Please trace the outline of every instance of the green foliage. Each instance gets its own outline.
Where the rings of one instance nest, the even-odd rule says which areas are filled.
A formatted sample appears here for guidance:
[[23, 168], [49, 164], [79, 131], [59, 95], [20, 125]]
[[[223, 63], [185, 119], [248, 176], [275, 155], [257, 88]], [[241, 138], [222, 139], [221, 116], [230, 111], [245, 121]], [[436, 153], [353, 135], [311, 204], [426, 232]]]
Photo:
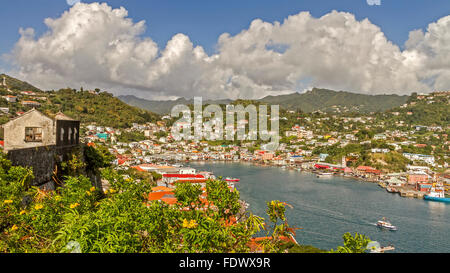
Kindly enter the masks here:
[[48, 92], [49, 101], [42, 104], [40, 110], [48, 114], [60, 111], [73, 118], [78, 119], [83, 123], [95, 123], [101, 126], [106, 126], [116, 128], [128, 128], [134, 123], [154, 122], [160, 118], [156, 114], [127, 105], [111, 94], [106, 92], [97, 93], [93, 94], [88, 91], [78, 91], [71, 89], [60, 89], [62, 90]]
[[4, 74], [0, 74], [0, 79], [1, 83], [3, 80], [3, 76], [5, 76], [7, 85], [11, 90], [23, 91], [27, 91], [42, 92], [41, 90], [35, 87], [28, 83], [9, 76]]
[[84, 156], [87, 164], [86, 165], [87, 170], [95, 171], [96, 170], [101, 168], [105, 168], [111, 166], [112, 161], [114, 160], [114, 156], [110, 153], [107, 147], [102, 145], [97, 145], [96, 147], [86, 146], [84, 150]]
[[361, 234], [355, 233], [355, 236], [353, 236], [349, 233], [347, 233], [343, 235], [344, 244], [343, 246], [339, 246], [338, 245], [337, 250], [331, 250], [330, 253], [364, 253], [367, 251], [367, 247], [371, 240], [367, 237], [366, 236]]
[[180, 204], [184, 207], [188, 207], [192, 209], [201, 205], [200, 195], [202, 192], [201, 186], [197, 184], [185, 183], [177, 183], [175, 192], [175, 196]]
[[83, 172], [87, 166], [85, 162], [84, 163], [83, 155], [81, 154], [72, 153], [71, 155], [71, 159], [67, 161], [61, 163], [62, 171], [63, 171], [63, 175], [71, 176], [75, 176]]
[[[78, 251], [84, 253], [209, 253], [250, 252], [249, 243], [253, 236], [262, 230], [266, 230], [272, 238], [261, 243], [265, 252], [322, 252], [312, 247], [286, 243], [281, 237], [293, 235], [293, 229], [289, 227], [285, 214], [285, 203], [274, 201], [268, 203], [267, 213], [273, 225], [272, 229], [267, 229], [263, 218], [248, 213], [242, 218], [235, 218], [241, 208], [239, 202], [239, 194], [236, 190], [230, 191], [225, 181], [210, 180], [205, 183], [209, 201], [202, 200], [200, 187], [187, 183], [179, 183], [175, 192], [179, 203], [171, 206], [159, 201], [148, 201], [147, 197], [153, 185], [147, 180], [135, 180], [132, 175], [128, 176], [122, 175], [110, 168], [101, 169], [101, 177], [109, 182], [109, 188], [104, 192], [94, 187], [89, 179], [83, 176], [65, 178], [64, 185], [53, 191], [47, 191], [26, 187], [32, 173], [30, 169], [14, 167], [5, 159], [0, 156], [0, 252], [15, 253], [32, 252], [53, 253]], [[350, 243], [346, 246], [353, 251], [361, 248]]]
[[145, 137], [144, 133], [140, 132], [132, 131], [130, 132], [124, 131], [119, 135], [118, 136], [117, 141], [122, 142], [128, 143], [133, 142], [137, 142], [148, 139]]
[[208, 200], [214, 204], [217, 208], [219, 215], [227, 219], [233, 215], [237, 214], [241, 208], [239, 201], [240, 193], [235, 189], [230, 192], [228, 185], [225, 181], [221, 180], [212, 180], [207, 183], [206, 187], [206, 191], [208, 196]]
[[313, 246], [305, 245], [298, 245], [291, 242], [284, 244], [281, 248], [282, 252], [295, 253], [324, 253], [327, 251], [319, 249]]
[[153, 181], [157, 181], [161, 179], [162, 179], [162, 175], [156, 172], [151, 172], [152, 178], [153, 176]]
[[[66, 178], [62, 187], [50, 192], [35, 188], [27, 189], [22, 182], [27, 176], [27, 172], [19, 172], [6, 161], [0, 160], [2, 167], [0, 218], [0, 252], [72, 252], [72, 245], [79, 245], [79, 251], [85, 253], [183, 252], [249, 252], [248, 242], [254, 234], [262, 228], [262, 219], [256, 216], [250, 215], [243, 220], [230, 224], [228, 217], [237, 209], [237, 193], [225, 189], [223, 182], [208, 182], [213, 184], [207, 186], [221, 209], [212, 206], [202, 210], [194, 209], [192, 203], [202, 206], [204, 202], [199, 202], [200, 189], [189, 184], [180, 184], [176, 192], [181, 204], [172, 207], [158, 201], [147, 201], [146, 195], [151, 191], [152, 184], [145, 181], [138, 182], [132, 178], [125, 179], [124, 176], [109, 168], [102, 169], [102, 177], [109, 182], [110, 188], [104, 193], [92, 186], [91, 181], [83, 176]], [[23, 204], [22, 200], [24, 196], [29, 196], [29, 202]], [[182, 209], [184, 205], [190, 205], [193, 209]], [[221, 204], [218, 195], [220, 193], [224, 196]], [[217, 186], [217, 190], [212, 189]]]

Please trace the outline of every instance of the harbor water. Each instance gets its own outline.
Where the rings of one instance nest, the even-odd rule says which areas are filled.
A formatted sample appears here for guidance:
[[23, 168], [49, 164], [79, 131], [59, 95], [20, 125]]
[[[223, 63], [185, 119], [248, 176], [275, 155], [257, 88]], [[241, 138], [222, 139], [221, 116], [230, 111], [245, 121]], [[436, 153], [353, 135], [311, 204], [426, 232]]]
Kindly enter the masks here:
[[[289, 224], [302, 229], [297, 231], [296, 240], [302, 245], [311, 245], [325, 250], [334, 249], [343, 243], [342, 236], [347, 232], [364, 234], [374, 241], [378, 241], [382, 246], [393, 245], [397, 253], [437, 253], [450, 251], [450, 204], [415, 199], [403, 198], [396, 194], [390, 194], [376, 184], [343, 177], [317, 178], [315, 174], [266, 166], [259, 166], [247, 163], [207, 162], [205, 163], [190, 163], [190, 166], [203, 171], [211, 171], [217, 176], [241, 178], [236, 188], [240, 191], [241, 199], [250, 204], [249, 210], [255, 214], [267, 218], [265, 211], [267, 202], [273, 200], [279, 200], [290, 204], [293, 208], [288, 207], [286, 212]], [[380, 230], [375, 223], [384, 217], [388, 218], [393, 225], [397, 226], [397, 231]]]

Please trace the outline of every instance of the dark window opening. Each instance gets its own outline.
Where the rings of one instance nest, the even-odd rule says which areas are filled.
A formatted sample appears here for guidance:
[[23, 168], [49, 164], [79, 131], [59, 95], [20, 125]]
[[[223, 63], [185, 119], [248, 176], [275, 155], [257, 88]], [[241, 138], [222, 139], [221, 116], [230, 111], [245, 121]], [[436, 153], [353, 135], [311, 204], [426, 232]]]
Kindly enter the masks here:
[[26, 127], [25, 130], [25, 141], [28, 142], [42, 142], [42, 128], [36, 127]]

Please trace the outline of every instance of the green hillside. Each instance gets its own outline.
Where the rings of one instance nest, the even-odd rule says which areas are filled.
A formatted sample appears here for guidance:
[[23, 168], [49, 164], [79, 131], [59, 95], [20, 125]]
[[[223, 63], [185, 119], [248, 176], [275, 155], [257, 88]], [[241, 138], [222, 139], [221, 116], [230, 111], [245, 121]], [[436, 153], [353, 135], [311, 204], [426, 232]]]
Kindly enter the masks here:
[[391, 109], [388, 113], [379, 113], [378, 116], [386, 121], [386, 124], [394, 124], [397, 122], [403, 121], [407, 124], [413, 125], [432, 126], [441, 126], [445, 128], [450, 125], [450, 109], [449, 105], [450, 101], [450, 93], [443, 93], [438, 96], [436, 92], [418, 98], [417, 95], [413, 94], [408, 101], [407, 107], [399, 107]]
[[[339, 91], [339, 92], [330, 90], [313, 88], [313, 90], [302, 94], [297, 93], [288, 95], [270, 96], [264, 98], [256, 101], [261, 103], [279, 105], [283, 108], [289, 110], [301, 110], [304, 112], [312, 112], [320, 110], [326, 112], [358, 112], [365, 113], [385, 111], [394, 107], [397, 107], [407, 102], [409, 96], [387, 95], [368, 95]], [[134, 96], [119, 96], [119, 98], [126, 103], [140, 108], [149, 110], [161, 114], [168, 114], [174, 105], [181, 104], [192, 104], [193, 100], [188, 100], [181, 98], [175, 101], [154, 101], [138, 98]], [[218, 100], [216, 101], [206, 101], [205, 103], [227, 104], [232, 100]]]
[[9, 76], [5, 74], [0, 74], [0, 85], [3, 81], [3, 77], [7, 78], [6, 79], [6, 83], [8, 88], [13, 91], [27, 91], [40, 92], [42, 91], [38, 88], [28, 83]]
[[94, 122], [99, 125], [104, 126], [108, 126], [116, 128], [124, 128], [129, 127], [134, 123], [154, 122], [159, 119], [158, 115], [151, 112], [134, 107], [126, 104], [111, 94], [106, 92], [99, 92], [79, 91], [71, 89], [60, 89], [62, 90], [48, 92], [49, 101], [41, 106], [41, 110], [49, 114], [61, 111], [69, 116], [80, 120], [84, 123], [89, 123]]
[[[155, 101], [143, 99], [137, 97], [132, 95], [125, 96], [119, 96], [118, 98], [124, 102], [130, 105], [154, 112], [162, 115], [169, 114], [172, 108], [177, 105], [189, 105], [194, 103], [193, 99], [188, 100], [184, 98], [180, 98], [176, 100], [160, 101]], [[232, 100], [228, 100], [224, 99], [225, 100], [207, 100], [202, 103], [206, 104], [228, 104], [232, 102]]]
[[[134, 123], [154, 122], [160, 118], [157, 114], [128, 105], [109, 93], [97, 91], [80, 91], [72, 89], [62, 89], [58, 91], [43, 91], [27, 83], [5, 75], [6, 78], [7, 88], [0, 86], [0, 95], [5, 96], [9, 95], [18, 97], [16, 102], [7, 102], [5, 98], [0, 97], [0, 107], [9, 109], [9, 113], [0, 112], [0, 124], [4, 124], [11, 118], [16, 117], [18, 113], [30, 110], [32, 106], [25, 106], [20, 102], [27, 101], [34, 101], [40, 103], [40, 106], [36, 108], [47, 115], [52, 116], [60, 111], [69, 116], [80, 120], [84, 123], [89, 123], [94, 122], [99, 125], [117, 128], [123, 128], [128, 127]], [[33, 95], [22, 94], [21, 91], [34, 91]], [[0, 82], [1, 84], [4, 76], [0, 75]], [[8, 87], [12, 92], [8, 91]]]
[[302, 94], [297, 93], [288, 95], [274, 96], [269, 96], [262, 99], [260, 101], [270, 104], [277, 104], [286, 109], [293, 110], [301, 110], [304, 112], [313, 112], [318, 110], [326, 112], [357, 112], [364, 113], [384, 111], [402, 105], [408, 100], [409, 96], [387, 95], [369, 95], [353, 93], [342, 91], [339, 92], [325, 89], [319, 89], [315, 88], [312, 90]]

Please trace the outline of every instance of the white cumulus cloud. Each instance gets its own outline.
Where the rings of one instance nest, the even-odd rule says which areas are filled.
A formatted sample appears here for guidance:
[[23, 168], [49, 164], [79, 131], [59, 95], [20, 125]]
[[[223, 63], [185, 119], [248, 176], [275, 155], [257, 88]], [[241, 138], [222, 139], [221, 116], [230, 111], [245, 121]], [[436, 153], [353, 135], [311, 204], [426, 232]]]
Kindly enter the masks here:
[[450, 89], [450, 15], [430, 25], [425, 33], [420, 30], [412, 31], [403, 51], [387, 39], [381, 29], [367, 20], [357, 21], [353, 14], [334, 11], [320, 18], [315, 18], [306, 12], [290, 16], [282, 22], [269, 23], [258, 19], [251, 22], [250, 26], [234, 36], [224, 33], [218, 39], [216, 54], [208, 55], [201, 46], [194, 46], [189, 37], [181, 33], [174, 35], [164, 48], [160, 48], [150, 37], [144, 37], [145, 21], [135, 22], [129, 18], [125, 8], [114, 9], [104, 3], [78, 3], [57, 19], [44, 19], [49, 31], [37, 38], [33, 29], [22, 29], [20, 38], [11, 54], [16, 68], [14, 74], [44, 89], [55, 89], [67, 86], [91, 88], [105, 88], [118, 94], [134, 93], [151, 98], [175, 97], [200, 95], [206, 98], [258, 98], [271, 94], [283, 94], [301, 90], [313, 86], [371, 94], [392, 93], [403, 94], [428, 91], [435, 89]]

